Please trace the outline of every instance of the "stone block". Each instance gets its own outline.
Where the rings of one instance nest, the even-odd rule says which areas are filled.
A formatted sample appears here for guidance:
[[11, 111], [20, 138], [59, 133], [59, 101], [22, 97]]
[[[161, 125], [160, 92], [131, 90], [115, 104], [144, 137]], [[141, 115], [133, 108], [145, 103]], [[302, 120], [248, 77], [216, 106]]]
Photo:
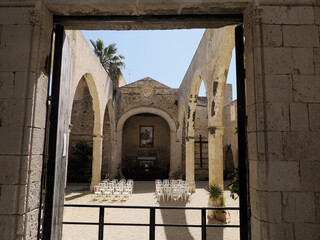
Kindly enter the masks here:
[[42, 168], [43, 162], [43, 155], [32, 155], [31, 157], [30, 174], [30, 181], [32, 182], [41, 181]]
[[15, 239], [15, 220], [16, 216], [10, 215], [1, 215], [0, 213], [0, 239], [6, 240], [9, 239]]
[[314, 7], [314, 12], [315, 20], [315, 24], [320, 25], [320, 7]]
[[45, 131], [44, 129], [34, 128], [33, 128], [32, 145], [32, 150], [31, 148], [32, 154], [37, 155], [41, 155], [43, 153], [44, 145], [44, 139]]
[[320, 74], [320, 48], [315, 48], [313, 49], [314, 51], [314, 62], [315, 72], [316, 74]]
[[40, 189], [41, 183], [39, 180], [38, 182], [34, 182], [30, 183], [30, 185], [28, 195], [28, 207], [27, 211], [31, 211], [37, 208], [39, 208], [40, 198]]
[[268, 223], [269, 234], [269, 238], [267, 239], [274, 239], [289, 240], [294, 239], [294, 229], [293, 224], [287, 223]]
[[24, 99], [26, 98], [30, 99], [34, 98], [34, 94], [36, 83], [36, 74], [32, 72], [31, 73], [27, 72], [16, 72], [15, 74], [14, 83], [13, 94], [13, 98], [20, 99], [20, 98]]
[[0, 192], [0, 197], [1, 195], [0, 202], [0, 214], [15, 214], [17, 213], [16, 206], [17, 201], [16, 196], [17, 198], [17, 193], [19, 190], [19, 186], [17, 185], [1, 185]]
[[248, 122], [247, 127], [247, 131], [249, 132], [253, 132], [257, 130], [256, 121], [255, 109], [255, 105], [249, 105], [251, 106], [247, 106], [247, 114], [248, 118], [247, 119]]
[[30, 126], [31, 124], [32, 102], [30, 99], [0, 99], [0, 111], [1, 125], [5, 127], [19, 127], [24, 125], [26, 126]]
[[19, 127], [0, 127], [0, 142], [3, 144], [0, 144], [0, 153], [3, 154], [21, 154], [21, 141], [23, 134], [23, 128]]
[[320, 135], [318, 132], [306, 132], [300, 131], [302, 132], [295, 132], [287, 133], [284, 138], [284, 147], [285, 145], [284, 151], [286, 160], [295, 161], [319, 161], [320, 157], [320, 152], [318, 151], [319, 147]]
[[250, 194], [251, 204], [252, 214], [257, 218], [260, 220], [272, 222], [281, 222], [281, 193], [279, 192], [275, 192], [257, 191], [251, 188]]
[[267, 130], [276, 131], [288, 131], [289, 129], [289, 104], [281, 103], [266, 103], [266, 108], [267, 120], [266, 124], [267, 126]]
[[319, 232], [320, 224], [318, 223], [313, 223], [315, 224], [307, 223], [297, 223], [299, 224], [295, 224], [295, 240], [315, 240], [320, 239], [320, 230]]
[[[30, 61], [31, 42], [32, 26], [24, 25], [4, 25], [2, 31], [2, 37], [1, 44], [7, 46], [0, 49], [0, 59], [4, 59], [4, 61], [0, 61], [0, 68], [3, 71], [13, 72], [16, 71], [23, 71], [25, 72], [29, 70], [28, 64]], [[30, 70], [35, 71], [36, 69], [36, 61], [33, 61], [32, 65]], [[32, 54], [35, 55], [35, 53]]]
[[[13, 93], [14, 75], [14, 73], [10, 72], [1, 72], [0, 75], [0, 98], [11, 98]], [[1, 122], [0, 125], [1, 127]]]
[[268, 157], [269, 161], [280, 161], [284, 159], [283, 146], [282, 137], [282, 133], [280, 132], [269, 132], [267, 133], [268, 137]]
[[307, 104], [301, 103], [291, 103], [290, 106], [290, 121], [291, 131], [298, 131], [309, 130], [308, 119], [308, 113]]
[[[25, 177], [27, 173], [27, 166], [28, 162], [27, 159], [29, 159], [25, 156], [10, 156], [6, 155], [0, 157], [0, 184], [18, 184], [19, 182], [19, 175], [21, 175], [20, 179], [20, 183], [25, 183]], [[21, 161], [21, 165], [20, 164]]]
[[[272, 24], [313, 24], [314, 22], [314, 16], [313, 7], [309, 6], [275, 6], [266, 6], [262, 8], [261, 17], [261, 19], [263, 23]], [[278, 4], [280, 2], [278, 1], [274, 1]], [[296, 1], [299, 2], [299, 0]], [[287, 0], [286, 3], [288, 2]]]
[[320, 93], [319, 95], [320, 89], [320, 75], [301, 75], [297, 76], [293, 76], [293, 86], [294, 100], [298, 102], [320, 102]]
[[314, 130], [316, 131], [320, 130], [320, 120], [319, 122], [320, 116], [320, 104], [308, 104], [309, 116], [309, 122], [310, 130]]
[[26, 228], [26, 240], [32, 240], [37, 238], [38, 223], [39, 209], [36, 209], [26, 214], [26, 219], [27, 223]]
[[263, 42], [263, 46], [268, 47], [277, 47], [282, 46], [282, 29], [281, 25], [268, 25], [264, 24], [263, 26], [262, 24], [262, 34], [263, 34], [262, 38]]
[[314, 74], [314, 65], [313, 48], [293, 48], [293, 69], [297, 69], [298, 70], [300, 74]]
[[47, 99], [48, 79], [45, 75], [41, 74], [41, 75], [38, 79], [36, 94], [36, 101], [34, 115], [35, 113], [34, 120], [34, 127], [43, 128], [45, 128], [47, 111], [47, 107], [46, 105]]
[[269, 163], [268, 190], [273, 191], [299, 191], [301, 190], [301, 186], [299, 172], [299, 163], [297, 162], [291, 162], [283, 161], [279, 162], [269, 161]]
[[258, 160], [258, 156], [257, 151], [258, 153], [257, 145], [256, 132], [252, 132], [254, 133], [249, 133], [247, 134], [248, 144], [248, 158], [251, 160]]
[[314, 222], [315, 220], [315, 204], [314, 194], [310, 192], [284, 192], [282, 198], [282, 202], [283, 220], [287, 222]]
[[292, 71], [293, 61], [292, 52], [292, 48], [271, 48], [267, 47], [265, 48], [264, 49], [264, 53], [265, 73], [268, 74], [290, 74]]
[[266, 161], [256, 161], [250, 160], [249, 168], [250, 176], [250, 186], [255, 188], [259, 190], [267, 190], [267, 182], [266, 165]]
[[320, 222], [320, 193], [318, 192], [319, 193], [315, 193], [315, 209], [316, 221], [319, 222]]
[[313, 162], [301, 162], [300, 165], [300, 169], [301, 181], [302, 191], [315, 191], [320, 192], [320, 170], [319, 172], [320, 166], [320, 162], [315, 162], [311, 161]]
[[256, 106], [256, 118], [257, 130], [260, 131], [264, 131], [266, 127], [265, 122], [265, 118], [264, 114], [265, 116], [264, 105], [266, 103], [257, 103]]
[[269, 102], [290, 102], [293, 100], [292, 83], [292, 79], [290, 75], [265, 75], [265, 81], [266, 101]]
[[21, 24], [22, 25], [31, 25], [30, 16], [30, 10], [34, 9], [31, 7], [3, 7], [1, 8], [0, 9], [0, 22], [3, 24], [10, 25], [14, 24], [15, 25]]
[[284, 46], [297, 47], [319, 47], [319, 42], [318, 27], [316, 26], [291, 26], [285, 25], [287, 26], [283, 26], [283, 38]]

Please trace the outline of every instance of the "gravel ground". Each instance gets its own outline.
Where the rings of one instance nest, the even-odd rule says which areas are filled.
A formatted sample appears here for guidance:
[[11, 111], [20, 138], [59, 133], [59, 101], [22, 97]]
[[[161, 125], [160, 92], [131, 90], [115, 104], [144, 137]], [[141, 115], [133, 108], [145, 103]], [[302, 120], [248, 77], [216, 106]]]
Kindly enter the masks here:
[[[208, 194], [203, 187], [208, 185], [208, 181], [202, 181], [196, 182], [196, 192], [192, 194], [190, 202], [184, 202], [180, 201], [172, 202], [157, 202], [154, 193], [155, 189], [154, 182], [138, 181], [134, 183], [134, 191], [127, 201], [115, 201], [111, 200], [105, 201], [93, 199], [93, 195], [88, 191], [89, 186], [71, 185], [66, 187], [65, 198], [65, 204], [113, 205], [128, 206], [175, 206], [198, 207], [204, 207], [208, 206]], [[198, 210], [156, 210], [156, 224], [190, 224], [201, 225], [201, 212]], [[134, 226], [104, 226], [104, 239], [117, 240], [146, 240], [150, 237], [148, 227]], [[149, 223], [149, 210], [141, 209], [105, 209], [105, 223], [111, 222], [115, 223]], [[158, 240], [177, 240], [181, 239], [186, 240], [201, 239], [201, 228], [189, 227], [156, 227], [155, 238]], [[63, 225], [63, 240], [94, 240], [98, 239], [98, 226], [74, 225]], [[95, 208], [76, 208], [64, 207], [64, 221], [98, 222], [98, 218], [99, 210]], [[235, 240], [240, 239], [239, 234], [239, 228], [207, 228], [207, 239], [222, 240]], [[225, 225], [239, 225], [239, 211], [229, 211], [229, 216]], [[224, 195], [226, 198], [226, 206], [231, 207], [239, 207], [239, 200], [234, 201], [230, 196], [230, 192], [225, 190]], [[215, 220], [207, 220], [207, 223], [222, 224]]]

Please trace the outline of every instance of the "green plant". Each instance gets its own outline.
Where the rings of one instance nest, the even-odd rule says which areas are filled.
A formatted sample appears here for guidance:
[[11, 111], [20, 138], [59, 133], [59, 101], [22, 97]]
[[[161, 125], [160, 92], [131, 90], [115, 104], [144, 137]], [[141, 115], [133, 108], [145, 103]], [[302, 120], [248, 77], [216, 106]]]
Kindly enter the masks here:
[[239, 176], [238, 171], [236, 168], [231, 176], [232, 176], [232, 181], [227, 186], [227, 188], [231, 191], [230, 195], [232, 199], [236, 200], [239, 196], [240, 191], [239, 180]]
[[91, 179], [92, 159], [92, 147], [87, 144], [87, 143], [83, 141], [78, 141], [76, 145], [71, 148], [69, 156], [68, 165], [68, 170], [67, 181], [70, 183], [89, 183]]
[[225, 207], [225, 197], [221, 197], [223, 198], [220, 198], [219, 207]]
[[209, 197], [215, 200], [216, 200], [221, 197], [223, 196], [223, 192], [222, 188], [214, 184], [212, 186], [211, 184], [205, 188], [208, 192], [209, 193]]

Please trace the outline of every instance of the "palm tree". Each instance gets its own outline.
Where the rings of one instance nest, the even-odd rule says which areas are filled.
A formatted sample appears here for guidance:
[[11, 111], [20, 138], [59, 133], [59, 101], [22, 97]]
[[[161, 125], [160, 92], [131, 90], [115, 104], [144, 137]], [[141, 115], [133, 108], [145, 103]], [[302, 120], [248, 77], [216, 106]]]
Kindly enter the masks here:
[[116, 43], [109, 44], [106, 48], [101, 38], [95, 41], [91, 40], [90, 41], [94, 48], [94, 52], [105, 69], [113, 82], [114, 82], [117, 87], [119, 78], [122, 74], [122, 73], [121, 69], [125, 67], [125, 65], [123, 61], [124, 57], [125, 56], [120, 55], [116, 55], [117, 53]]

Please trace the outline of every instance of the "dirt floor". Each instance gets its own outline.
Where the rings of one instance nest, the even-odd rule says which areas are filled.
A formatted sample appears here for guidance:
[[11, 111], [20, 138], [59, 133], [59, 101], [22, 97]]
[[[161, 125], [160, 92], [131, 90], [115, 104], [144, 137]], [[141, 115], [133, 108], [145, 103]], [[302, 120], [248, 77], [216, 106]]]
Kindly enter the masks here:
[[[134, 191], [127, 201], [115, 201], [111, 200], [105, 201], [93, 199], [93, 195], [89, 191], [89, 186], [71, 185], [66, 187], [65, 198], [65, 204], [111, 205], [130, 206], [175, 206], [198, 207], [208, 207], [208, 193], [204, 188], [208, 185], [208, 181], [200, 181], [196, 182], [196, 192], [192, 194], [190, 202], [174, 201], [167, 202], [163, 201], [158, 202], [154, 195], [155, 187], [155, 183], [150, 181], [136, 181], [134, 184]], [[200, 210], [156, 210], [156, 224], [186, 224], [201, 225], [201, 214]], [[149, 224], [149, 210], [143, 209], [105, 209], [105, 223], [140, 223]], [[149, 228], [142, 226], [104, 226], [104, 239], [117, 240], [145, 240], [149, 239]], [[160, 240], [194, 240], [201, 240], [201, 228], [191, 227], [156, 227], [155, 235], [155, 239]], [[94, 240], [98, 239], [98, 227], [93, 225], [65, 225], [63, 227], [63, 240]], [[64, 212], [64, 221], [98, 222], [99, 218], [99, 212], [98, 208], [75, 208], [65, 207]], [[211, 228], [207, 227], [207, 239], [222, 240], [235, 240], [240, 239], [239, 235], [240, 231], [239, 228]], [[229, 211], [227, 221], [224, 225], [239, 225], [239, 211]], [[230, 196], [230, 192], [226, 190], [224, 193], [227, 207], [239, 207], [238, 198], [235, 202]], [[222, 224], [215, 220], [207, 220], [207, 223], [214, 224]]]

